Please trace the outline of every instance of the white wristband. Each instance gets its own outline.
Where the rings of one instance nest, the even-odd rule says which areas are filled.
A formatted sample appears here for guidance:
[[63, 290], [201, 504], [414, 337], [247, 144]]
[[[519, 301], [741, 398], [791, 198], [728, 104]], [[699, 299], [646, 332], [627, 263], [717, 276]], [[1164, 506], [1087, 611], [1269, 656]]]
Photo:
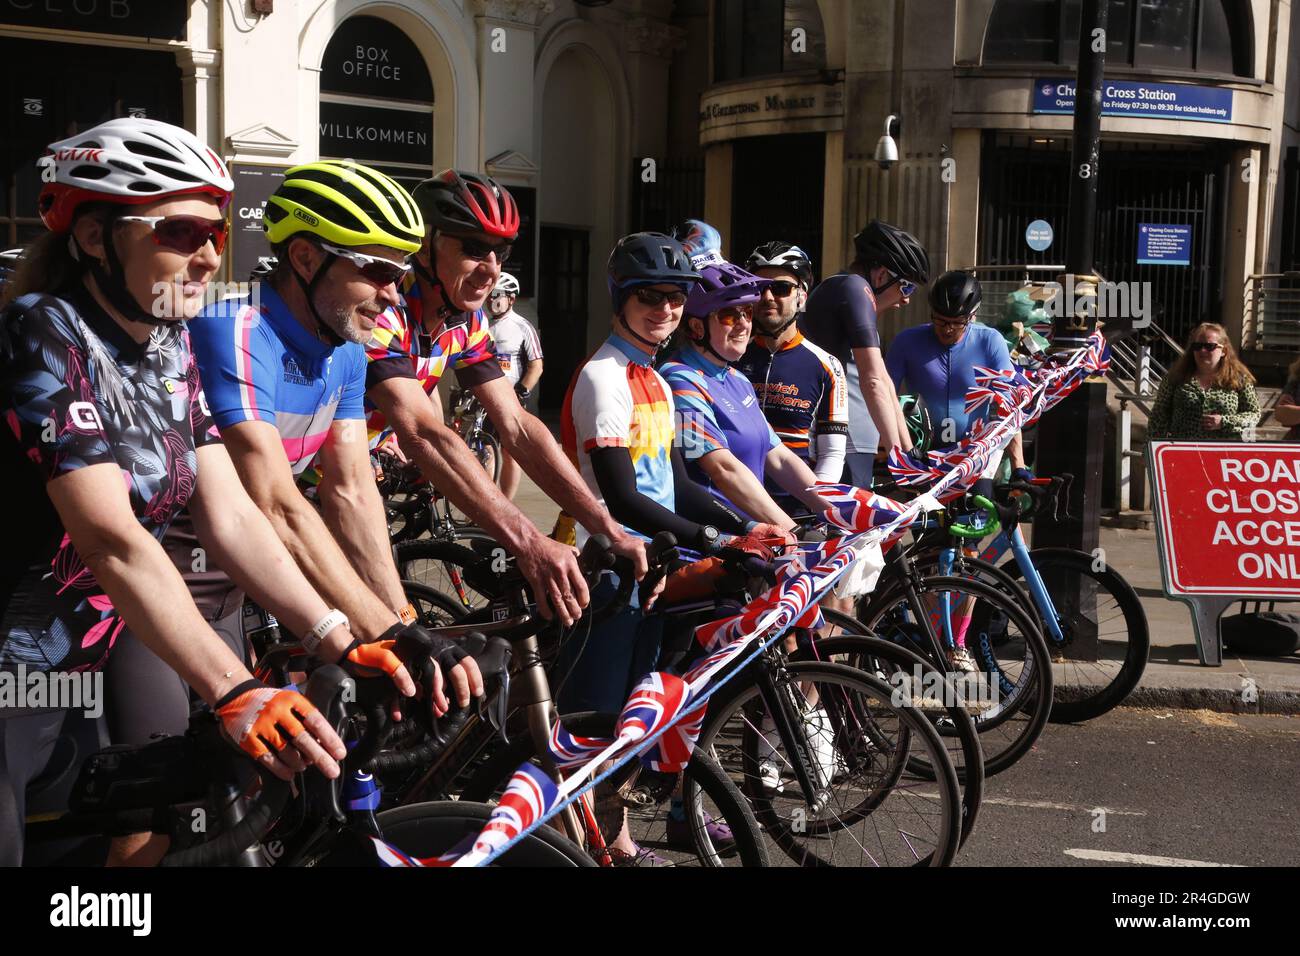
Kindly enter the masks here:
[[338, 609], [332, 609], [304, 636], [303, 645], [309, 653], [315, 654], [324, 638], [338, 626], [349, 627], [349, 622], [345, 615]]

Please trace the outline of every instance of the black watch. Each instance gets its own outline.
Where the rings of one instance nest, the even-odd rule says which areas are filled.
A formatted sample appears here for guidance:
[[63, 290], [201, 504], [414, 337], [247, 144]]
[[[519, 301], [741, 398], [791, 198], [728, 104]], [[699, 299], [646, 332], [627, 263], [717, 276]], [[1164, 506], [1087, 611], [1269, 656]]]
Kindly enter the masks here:
[[721, 548], [722, 542], [722, 535], [716, 527], [711, 525], [706, 524], [701, 526], [698, 535], [698, 539], [702, 553], [707, 554], [712, 554]]
[[525, 387], [520, 383], [516, 383], [515, 390], [520, 400], [525, 401], [531, 396], [531, 390]]

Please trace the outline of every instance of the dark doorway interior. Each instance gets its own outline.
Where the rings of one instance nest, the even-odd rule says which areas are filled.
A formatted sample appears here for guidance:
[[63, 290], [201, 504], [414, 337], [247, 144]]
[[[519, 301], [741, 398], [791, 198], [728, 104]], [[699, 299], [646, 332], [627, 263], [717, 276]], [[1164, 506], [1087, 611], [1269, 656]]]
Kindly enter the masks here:
[[734, 141], [732, 216], [729, 257], [740, 265], [758, 244], [777, 239], [798, 244], [813, 258], [815, 274], [819, 277], [825, 274], [824, 264], [819, 261], [822, 244], [825, 155], [825, 134], [799, 134], [745, 138]]
[[111, 118], [135, 114], [176, 124], [182, 123], [181, 72], [172, 53], [0, 38], [0, 86], [4, 102], [0, 114], [0, 248], [22, 245], [44, 231], [36, 212], [41, 183], [34, 163], [48, 144]]
[[587, 356], [589, 231], [582, 229], [543, 225], [541, 232], [540, 264], [537, 303], [540, 335], [545, 358], [544, 374], [541, 381], [540, 408], [555, 412], [561, 407], [569, 382], [578, 366]]

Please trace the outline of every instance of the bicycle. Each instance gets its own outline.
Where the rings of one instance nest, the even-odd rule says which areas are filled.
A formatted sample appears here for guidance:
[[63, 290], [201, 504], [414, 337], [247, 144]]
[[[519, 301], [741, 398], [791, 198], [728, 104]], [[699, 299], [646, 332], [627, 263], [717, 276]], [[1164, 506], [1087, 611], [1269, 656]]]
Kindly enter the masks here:
[[461, 436], [491, 479], [494, 484], [499, 482], [501, 466], [501, 453], [499, 440], [493, 432], [485, 409], [470, 390], [452, 390], [448, 424]]

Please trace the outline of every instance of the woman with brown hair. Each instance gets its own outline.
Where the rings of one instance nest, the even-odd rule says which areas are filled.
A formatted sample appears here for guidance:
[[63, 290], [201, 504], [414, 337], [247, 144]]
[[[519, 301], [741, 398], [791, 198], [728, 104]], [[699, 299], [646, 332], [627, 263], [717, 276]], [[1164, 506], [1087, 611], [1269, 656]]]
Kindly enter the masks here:
[[1284, 440], [1293, 441], [1300, 441], [1300, 357], [1289, 368], [1286, 382], [1282, 390], [1273, 414], [1277, 423], [1290, 427]]
[[1162, 382], [1155, 398], [1149, 425], [1149, 438], [1153, 440], [1206, 440], [1233, 441], [1252, 440], [1251, 431], [1258, 423], [1261, 411], [1254, 385], [1255, 379], [1236, 354], [1223, 326], [1216, 323], [1200, 323], [1191, 333], [1187, 350], [1172, 366]]

